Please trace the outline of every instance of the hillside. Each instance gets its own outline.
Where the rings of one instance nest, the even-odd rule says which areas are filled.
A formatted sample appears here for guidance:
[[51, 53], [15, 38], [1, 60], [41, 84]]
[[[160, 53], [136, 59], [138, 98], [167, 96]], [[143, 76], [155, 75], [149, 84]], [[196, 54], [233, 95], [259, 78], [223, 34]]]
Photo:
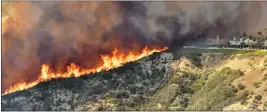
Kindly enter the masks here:
[[110, 71], [87, 75], [79, 78], [61, 79], [53, 80], [49, 82], [42, 83], [37, 86], [27, 90], [2, 96], [2, 110], [267, 110], [267, 91], [266, 87], [267, 81], [267, 57], [264, 55], [258, 55], [251, 53], [246, 53], [241, 55], [237, 54], [203, 53], [157, 53], [133, 63], [129, 63], [122, 67]]
[[142, 104], [142, 102], [149, 98], [149, 96], [166, 83], [168, 78], [171, 74], [169, 65], [173, 57], [168, 53], [165, 54], [154, 54], [153, 56], [144, 58], [137, 62], [127, 64], [122, 67], [105, 72], [98, 73], [76, 78], [63, 79], [53, 80], [49, 82], [42, 83], [37, 86], [24, 91], [14, 93], [2, 96], [2, 110], [125, 110], [134, 110], [134, 108]]
[[176, 70], [165, 87], [157, 92], [151, 99], [148, 104], [144, 106], [146, 110], [153, 110], [157, 109], [162, 110], [267, 110], [267, 102], [266, 98], [267, 94], [267, 81], [266, 83], [267, 75], [267, 57], [263, 55], [256, 55], [251, 53], [241, 54], [234, 54], [204, 53], [200, 56], [196, 56], [190, 55], [183, 57], [178, 61], [174, 61], [171, 63], [173, 70]]

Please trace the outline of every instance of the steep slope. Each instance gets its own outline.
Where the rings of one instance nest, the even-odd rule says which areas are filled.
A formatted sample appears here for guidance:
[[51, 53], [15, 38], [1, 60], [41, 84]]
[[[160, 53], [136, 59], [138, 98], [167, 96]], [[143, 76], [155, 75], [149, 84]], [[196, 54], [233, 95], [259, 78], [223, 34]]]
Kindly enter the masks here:
[[267, 104], [266, 99], [267, 95], [266, 90], [266, 81], [267, 77], [266, 72], [267, 58], [265, 55], [247, 54], [240, 55], [238, 54], [222, 54], [218, 53], [214, 54], [208, 53], [203, 53], [202, 55], [194, 54], [183, 54], [184, 57], [181, 58], [177, 61], [173, 61], [171, 64], [175, 72], [169, 80], [168, 84], [164, 88], [160, 89], [157, 93], [152, 96], [148, 104], [144, 106], [143, 110], [267, 110]]
[[[261, 54], [261, 55], [253, 53], [246, 53], [248, 54], [236, 55], [227, 55], [225, 59], [221, 59], [213, 62], [215, 62], [213, 67], [219, 69], [221, 69], [225, 67], [228, 67], [235, 70], [239, 70], [243, 71], [244, 74], [245, 75], [235, 80], [232, 84], [233, 85], [239, 88], [245, 89], [249, 91], [250, 95], [245, 102], [237, 102], [224, 108], [224, 110], [250, 110], [254, 109], [259, 110], [266, 110], [267, 108], [267, 59], [267, 55]], [[210, 58], [210, 60], [215, 59], [213, 58], [218, 57], [220, 56], [215, 56], [207, 55], [203, 54], [205, 55], [202, 55], [203, 60], [205, 58]], [[262, 97], [259, 101], [257, 97]], [[211, 63], [207, 61], [206, 61], [205, 63]]]
[[169, 65], [172, 60], [172, 55], [169, 53], [162, 54], [155, 54], [152, 56], [144, 58], [138, 61], [133, 63], [129, 63], [124, 66], [120, 68], [105, 72], [93, 74], [78, 78], [63, 79], [53, 80], [49, 82], [42, 83], [37, 86], [27, 90], [6, 95], [2, 97], [2, 110], [135, 110], [135, 107], [137, 107], [159, 88], [165, 84], [166, 84], [168, 78], [171, 74], [170, 70]]

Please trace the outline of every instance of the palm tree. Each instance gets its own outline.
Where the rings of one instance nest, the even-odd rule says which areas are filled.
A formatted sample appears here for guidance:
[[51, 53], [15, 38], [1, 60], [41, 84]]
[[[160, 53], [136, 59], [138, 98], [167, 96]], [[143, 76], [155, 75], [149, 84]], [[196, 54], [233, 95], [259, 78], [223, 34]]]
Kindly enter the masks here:
[[[249, 37], [249, 41], [250, 40], [254, 41], [254, 38], [251, 34]], [[248, 44], [249, 48], [251, 48], [253, 43], [249, 42], [249, 46]]]

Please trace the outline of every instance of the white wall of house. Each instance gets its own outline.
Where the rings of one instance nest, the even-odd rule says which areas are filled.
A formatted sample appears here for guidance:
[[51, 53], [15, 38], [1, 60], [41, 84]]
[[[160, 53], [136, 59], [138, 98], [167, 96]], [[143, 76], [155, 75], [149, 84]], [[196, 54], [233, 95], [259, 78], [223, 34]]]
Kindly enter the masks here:
[[242, 43], [239, 41], [229, 41], [230, 43], [230, 45], [240, 45]]
[[263, 42], [265, 47], [267, 47], [267, 40], [266, 40]]

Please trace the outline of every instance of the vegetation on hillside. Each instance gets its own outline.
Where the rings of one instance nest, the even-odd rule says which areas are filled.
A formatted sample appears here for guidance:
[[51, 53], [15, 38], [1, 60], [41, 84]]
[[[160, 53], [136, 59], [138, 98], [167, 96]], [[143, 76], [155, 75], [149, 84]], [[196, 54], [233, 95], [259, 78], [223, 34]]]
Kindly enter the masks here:
[[224, 68], [223, 70], [210, 74], [210, 72], [203, 72], [203, 74], [195, 74], [178, 70], [175, 73], [169, 80], [169, 83], [165, 87], [161, 89], [151, 97], [147, 104], [143, 106], [142, 110], [222, 110], [226, 106], [237, 101], [243, 101], [248, 97], [249, 93], [245, 88], [239, 89], [235, 87], [231, 84], [234, 80], [244, 75], [242, 71], [238, 70], [233, 70], [229, 68]]
[[235, 101], [240, 100], [243, 98], [245, 98], [244, 94], [242, 94], [238, 93], [238, 90], [232, 85], [231, 84], [232, 81], [244, 75], [242, 71], [238, 70], [232, 70], [229, 68], [224, 68], [224, 69], [211, 75], [203, 86], [195, 93], [194, 93], [190, 99], [189, 106], [188, 104], [187, 110], [222, 110], [223, 108], [224, 107], [230, 104]]
[[[249, 84], [244, 80], [247, 75], [246, 71], [237, 70], [237, 69], [224, 66], [220, 68], [213, 64], [218, 61], [234, 61], [236, 62], [245, 58], [249, 58], [247, 63], [250, 63], [252, 68], [256, 65], [250, 60], [257, 62], [257, 59], [260, 55], [262, 60], [259, 65], [266, 64], [267, 59], [262, 58], [263, 55], [248, 53], [242, 55], [222, 54], [212, 54], [186, 53], [182, 53], [173, 53], [172, 58], [167, 58], [158, 53], [143, 59], [143, 61], [129, 63], [122, 67], [93, 75], [89, 75], [78, 78], [60, 79], [49, 82], [42, 83], [34, 88], [5, 96], [5, 98], [2, 103], [6, 110], [8, 110], [15, 105], [22, 110], [107, 110], [177, 110], [181, 111], [186, 110], [227, 110], [226, 107], [235, 107], [237, 103], [240, 106], [247, 106], [251, 109], [259, 109], [260, 105], [267, 107], [267, 102], [265, 97], [267, 91], [266, 84], [267, 75], [265, 71], [260, 69], [262, 72], [260, 79], [252, 80], [248, 79], [252, 82]], [[263, 89], [264, 93], [259, 93], [258, 91], [254, 91], [253, 89]], [[32, 104], [29, 102], [36, 102], [40, 104]], [[31, 94], [32, 98], [26, 98]], [[51, 102], [47, 104], [42, 102]]]

